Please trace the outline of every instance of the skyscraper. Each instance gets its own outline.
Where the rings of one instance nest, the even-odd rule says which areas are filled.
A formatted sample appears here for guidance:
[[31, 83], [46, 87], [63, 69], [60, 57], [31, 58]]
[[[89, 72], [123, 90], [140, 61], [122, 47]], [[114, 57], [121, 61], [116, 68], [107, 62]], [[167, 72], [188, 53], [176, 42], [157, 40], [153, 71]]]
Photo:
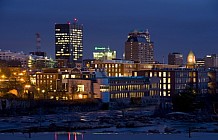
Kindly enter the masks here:
[[207, 55], [204, 57], [205, 63], [205, 67], [208, 68], [214, 67], [218, 67], [218, 54], [209, 54], [211, 55]]
[[147, 63], [151, 64], [154, 63], [154, 50], [153, 41], [152, 43], [150, 39], [150, 35], [148, 31], [148, 30], [144, 32], [135, 31], [130, 33], [129, 33], [127, 41], [125, 43], [125, 58], [126, 60], [130, 60], [139, 61], [141, 63]]
[[178, 65], [182, 66], [183, 64], [183, 55], [181, 53], [177, 53], [175, 52], [173, 53], [169, 53], [168, 56], [168, 64], [173, 65]]
[[55, 58], [58, 59], [63, 59], [67, 60], [68, 67], [75, 67], [78, 63], [82, 63], [83, 55], [83, 26], [79, 24], [78, 23], [77, 19], [74, 19], [74, 23], [72, 24], [69, 23], [69, 22], [66, 24], [55, 24]]

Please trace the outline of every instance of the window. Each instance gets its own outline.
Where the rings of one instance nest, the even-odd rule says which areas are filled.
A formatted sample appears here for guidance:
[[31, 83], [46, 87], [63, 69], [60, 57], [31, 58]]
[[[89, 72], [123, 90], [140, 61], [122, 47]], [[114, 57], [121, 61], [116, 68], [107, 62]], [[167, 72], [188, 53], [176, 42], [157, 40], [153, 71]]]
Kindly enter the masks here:
[[163, 83], [166, 83], [166, 78], [163, 78]]
[[170, 77], [169, 79], [168, 77], [168, 83], [172, 82], [171, 81]]
[[166, 72], [163, 72], [163, 77], [166, 77]]
[[159, 71], [159, 77], [163, 76], [162, 75], [161, 71], [160, 73]]
[[77, 88], [78, 86], [78, 90], [76, 91], [80, 92], [84, 92], [84, 85], [78, 85]]

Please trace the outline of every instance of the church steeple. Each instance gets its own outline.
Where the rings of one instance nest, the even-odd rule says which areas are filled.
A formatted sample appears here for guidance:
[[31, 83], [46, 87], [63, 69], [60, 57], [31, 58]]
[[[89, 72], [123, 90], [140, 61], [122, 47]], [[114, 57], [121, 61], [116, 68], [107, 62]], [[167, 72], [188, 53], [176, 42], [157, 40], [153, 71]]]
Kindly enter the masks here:
[[191, 51], [190, 51], [187, 57], [187, 66], [185, 67], [190, 68], [195, 68], [195, 62], [196, 64], [195, 57], [195, 56], [193, 52]]

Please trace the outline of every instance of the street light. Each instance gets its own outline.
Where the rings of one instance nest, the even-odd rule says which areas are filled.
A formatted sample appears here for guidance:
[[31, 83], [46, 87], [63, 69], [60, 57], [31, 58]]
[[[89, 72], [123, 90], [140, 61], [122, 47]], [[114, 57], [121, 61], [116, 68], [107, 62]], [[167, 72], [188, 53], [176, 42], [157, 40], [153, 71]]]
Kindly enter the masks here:
[[84, 95], [80, 94], [78, 95], [79, 99], [82, 99], [84, 97], [82, 96]]
[[41, 97], [40, 96], [39, 93], [40, 95], [40, 88], [39, 87], [35, 90], [37, 90], [37, 98]]
[[43, 88], [42, 92], [44, 96], [44, 100], [45, 98], [45, 90]]
[[24, 88], [24, 93], [26, 93], [28, 98], [30, 98], [29, 91], [29, 87], [30, 89], [31, 85], [25, 85]]

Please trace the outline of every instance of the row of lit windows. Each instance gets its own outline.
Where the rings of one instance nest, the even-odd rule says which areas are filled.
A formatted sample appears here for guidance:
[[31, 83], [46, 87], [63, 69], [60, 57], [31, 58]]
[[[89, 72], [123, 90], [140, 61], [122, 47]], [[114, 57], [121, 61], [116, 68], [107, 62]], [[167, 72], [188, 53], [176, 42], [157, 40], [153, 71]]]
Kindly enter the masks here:
[[120, 73], [114, 73], [108, 72], [108, 76], [110, 77], [111, 76], [119, 77], [117, 76], [124, 76]]
[[110, 90], [108, 89], [100, 89], [100, 92], [108, 92]]
[[171, 83], [171, 78], [162, 78], [160, 81], [160, 83]]
[[129, 95], [130, 93], [130, 98], [133, 97], [144, 97], [144, 92], [130, 92]]
[[110, 83], [113, 84], [135, 84], [139, 85], [140, 84], [145, 85], [143, 84], [147, 81], [143, 80], [137, 79], [139, 80], [130, 79], [128, 81], [126, 80], [119, 79], [121, 80], [113, 80], [115, 81], [111, 80]]
[[150, 96], [159, 96], [159, 92], [155, 90], [150, 90]]
[[145, 76], [149, 77], [147, 76], [152, 77], [154, 76], [155, 77], [167, 77], [168, 76], [169, 78], [171, 73], [169, 72], [145, 72]]
[[197, 76], [196, 72], [176, 72], [176, 77], [196, 77]]
[[65, 43], [61, 42], [57, 42], [54, 44], [58, 45], [61, 44], [59, 45], [66, 44], [66, 45], [70, 43], [63, 42]]
[[160, 96], [165, 96], [163, 97], [167, 96], [171, 96], [170, 93], [170, 91], [165, 91], [161, 92], [160, 90]]
[[[106, 70], [108, 73], [113, 72], [111, 73], [115, 72], [119, 72], [120, 74], [121, 70], [122, 69], [111, 69], [107, 68], [109, 69], [106, 68]], [[104, 68], [104, 67], [103, 66], [103, 68]]]
[[83, 38], [80, 36], [56, 36], [56, 40], [71, 40], [73, 42], [77, 42], [82, 40]]
[[181, 84], [177, 84], [175, 85], [175, 89], [183, 89], [187, 88], [187, 84], [185, 83]]
[[82, 43], [78, 42], [62, 41], [59, 41], [55, 43], [57, 45], [62, 44], [64, 44], [60, 46], [64, 46], [70, 44], [72, 44], [75, 48], [75, 46], [78, 47], [76, 46], [81, 47], [84, 45]]
[[110, 86], [110, 91], [115, 91], [130, 90], [140, 90], [149, 89], [149, 85], [147, 84], [145, 85], [122, 85]]
[[160, 89], [165, 89], [163, 90], [167, 89], [169, 89], [167, 90], [171, 89], [171, 84], [160, 84]]
[[108, 68], [116, 68], [121, 67], [121, 64], [102, 64], [103, 67]]
[[55, 43], [60, 43], [71, 42], [69, 40], [57, 40], [59, 41]]
[[73, 31], [82, 32], [82, 30], [80, 29], [72, 29]]
[[40, 85], [51, 85], [56, 82], [52, 80], [37, 80], [37, 84]]
[[159, 88], [159, 84], [157, 83], [152, 83], [151, 86], [151, 88]]
[[176, 78], [176, 83], [188, 83], [193, 82], [191, 83], [196, 83], [196, 78]]
[[56, 75], [37, 75], [37, 79], [46, 79], [44, 78], [49, 79], [56, 79], [57, 78]]
[[131, 94], [130, 92], [128, 97], [128, 94], [129, 93], [123, 93], [111, 94], [111, 98], [117, 98], [115, 99], [124, 98], [138, 97], [144, 97], [144, 92], [131, 92]]
[[121, 72], [121, 69], [107, 69], [107, 72]]
[[143, 84], [143, 86], [146, 81], [144, 80], [140, 80], [138, 79], [137, 81], [133, 80], [127, 80], [129, 81], [125, 80], [113, 80], [115, 81], [111, 80], [110, 83], [111, 84]]

